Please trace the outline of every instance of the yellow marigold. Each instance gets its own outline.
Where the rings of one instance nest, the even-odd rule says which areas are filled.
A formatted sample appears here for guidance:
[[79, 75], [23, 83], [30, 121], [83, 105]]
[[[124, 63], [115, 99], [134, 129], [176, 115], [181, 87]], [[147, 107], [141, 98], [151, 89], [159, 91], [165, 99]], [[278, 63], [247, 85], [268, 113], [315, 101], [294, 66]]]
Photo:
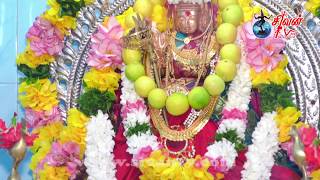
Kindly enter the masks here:
[[[119, 23], [123, 29], [127, 32], [130, 30], [127, 26], [126, 28], [126, 24], [125, 22], [126, 16], [130, 16], [128, 15], [132, 16], [134, 13], [134, 11], [132, 7], [130, 7], [130, 8], [126, 10], [123, 14], [116, 16], [116, 18]], [[107, 19], [104, 20], [105, 26], [107, 22]]]
[[121, 75], [113, 71], [111, 68], [107, 68], [103, 70], [99, 70], [92, 68], [84, 75], [84, 81], [89, 88], [94, 88], [98, 89], [103, 92], [104, 91], [108, 91], [113, 92], [119, 88], [119, 82]]
[[64, 126], [62, 121], [57, 121], [59, 122], [54, 122], [46, 126], [33, 130], [33, 133], [37, 134], [38, 136], [33, 143], [33, 147], [32, 145], [31, 150], [33, 153], [36, 153], [38, 149], [45, 147], [51, 146], [51, 143], [55, 140], [59, 138], [59, 135], [62, 130]]
[[320, 1], [318, 0], [308, 0], [305, 4], [305, 8], [309, 11], [315, 15], [316, 15], [316, 12], [319, 7], [320, 9]]
[[80, 149], [80, 159], [84, 158], [83, 157], [86, 145], [85, 139], [86, 137], [86, 129], [79, 128], [71, 126], [67, 126], [61, 131], [60, 135], [59, 142], [63, 144], [63, 143], [72, 142], [76, 143], [79, 145]]
[[269, 72], [265, 70], [259, 73], [258, 73], [253, 69], [251, 69], [250, 74], [252, 81], [253, 86], [255, 87], [262, 84], [270, 84], [271, 82], [279, 85], [283, 85], [292, 79], [291, 78], [286, 72], [285, 69], [288, 63], [288, 61], [287, 56], [284, 56], [284, 58], [275, 69], [270, 72]]
[[55, 59], [54, 57], [49, 55], [49, 54], [42, 55], [40, 56], [36, 56], [34, 52], [31, 49], [29, 43], [28, 44], [25, 50], [25, 51], [17, 56], [16, 62], [18, 65], [23, 64], [24, 64], [31, 68], [35, 68], [40, 65], [43, 65], [48, 64], [54, 61]]
[[29, 84], [26, 82], [21, 83], [19, 89], [19, 99], [21, 103], [24, 108], [30, 108], [37, 111], [46, 110], [46, 111], [51, 110], [54, 106], [58, 105], [56, 86], [56, 84], [52, 84], [49, 79], [41, 79], [43, 80], [38, 80], [34, 83], [33, 84]]
[[39, 179], [42, 180], [68, 180], [70, 176], [70, 173], [68, 171], [66, 166], [58, 167], [53, 167], [46, 164], [44, 165], [44, 170], [39, 171]]
[[266, 9], [259, 6], [252, 6], [252, 0], [239, 0], [239, 4], [242, 8], [244, 13], [244, 22], [246, 22], [251, 21], [254, 17], [255, 14], [260, 15], [262, 9], [263, 11], [263, 12], [267, 17], [268, 15], [268, 11]]
[[167, 22], [167, 12], [166, 8], [162, 6], [157, 4], [153, 8], [152, 16], [151, 17], [152, 21], [156, 23], [156, 26], [159, 31], [162, 32], [166, 31], [168, 25]]
[[65, 16], [61, 17], [59, 16], [60, 8], [60, 4], [55, 1], [57, 0], [48, 0], [48, 4], [51, 8], [45, 12], [42, 16], [44, 18], [48, 20], [49, 21], [64, 34], [69, 34], [69, 30], [71, 29], [75, 29], [77, 24], [76, 23], [76, 18], [69, 16]]
[[68, 117], [67, 121], [68, 125], [61, 131], [60, 136], [60, 142], [65, 143], [65, 142], [69, 142], [71, 141], [77, 143], [80, 147], [80, 151], [81, 159], [83, 155], [85, 150], [86, 142], [85, 144], [86, 130], [86, 125], [89, 119], [89, 118], [85, 116], [85, 115], [75, 108], [71, 108], [68, 113]]
[[320, 180], [320, 169], [317, 170], [312, 172], [311, 174], [312, 180]]
[[[196, 156], [195, 158], [189, 159], [187, 161], [183, 166], [184, 174], [191, 179], [211, 180], [215, 179], [214, 178], [208, 171], [208, 169], [211, 165], [210, 161], [206, 158], [204, 159], [203, 160], [201, 156]], [[196, 166], [196, 164], [200, 164], [202, 166], [198, 167]]]
[[31, 160], [29, 166], [29, 168], [33, 171], [35, 171], [39, 164], [46, 156], [50, 151], [51, 150], [51, 146], [49, 145], [43, 145], [42, 148], [38, 149], [36, 153], [32, 155]]
[[74, 127], [81, 128], [85, 129], [86, 127], [87, 121], [88, 123], [89, 118], [77, 109], [75, 108], [71, 108], [68, 112], [68, 116], [67, 120], [68, 126], [72, 126]]
[[[175, 159], [169, 158], [165, 155], [163, 153], [160, 149], [152, 152], [149, 158], [143, 159], [145, 160], [140, 161], [139, 168], [141, 170], [142, 174], [140, 177], [141, 180], [167, 180], [171, 179], [184, 180], [193, 180], [195, 179], [210, 180], [214, 179], [212, 175], [207, 171], [210, 166], [210, 163], [208, 159], [202, 159], [199, 155], [194, 159], [190, 159], [183, 165], [179, 164], [181, 163]], [[200, 167], [195, 164], [201, 165]]]
[[292, 126], [296, 123], [301, 115], [301, 112], [295, 107], [288, 107], [284, 109], [280, 108], [277, 111], [277, 115], [275, 116], [275, 120], [279, 129], [279, 141], [282, 143], [287, 141], [291, 139], [290, 138], [289, 134]]

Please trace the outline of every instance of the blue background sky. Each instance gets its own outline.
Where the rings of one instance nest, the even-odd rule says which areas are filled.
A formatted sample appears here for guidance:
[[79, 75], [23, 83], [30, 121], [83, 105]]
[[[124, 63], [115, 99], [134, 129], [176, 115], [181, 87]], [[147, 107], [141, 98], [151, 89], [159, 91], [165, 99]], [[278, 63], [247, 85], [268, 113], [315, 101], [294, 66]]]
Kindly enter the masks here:
[[[0, 0], [0, 118], [4, 119], [9, 126], [10, 120], [14, 112], [20, 113], [19, 106], [17, 101], [18, 73], [16, 68], [15, 61], [17, 54], [23, 51], [26, 45], [25, 36], [26, 32], [32, 24], [36, 16], [40, 15], [46, 8], [46, 0]], [[3, 150], [0, 150], [0, 180], [6, 180], [9, 174], [12, 160], [9, 157], [7, 152]], [[31, 173], [28, 167], [28, 163], [30, 159], [30, 154], [20, 166], [19, 172], [22, 174], [22, 180], [28, 180], [32, 179]]]

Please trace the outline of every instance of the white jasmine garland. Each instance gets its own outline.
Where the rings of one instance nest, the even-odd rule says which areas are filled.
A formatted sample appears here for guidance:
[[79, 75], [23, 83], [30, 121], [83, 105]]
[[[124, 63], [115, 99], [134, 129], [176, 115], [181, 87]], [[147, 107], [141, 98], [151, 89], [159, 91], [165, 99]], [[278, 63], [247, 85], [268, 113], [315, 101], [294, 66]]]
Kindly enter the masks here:
[[103, 112], [99, 110], [97, 116], [92, 116], [90, 121], [87, 125], [86, 144], [85, 156], [84, 163], [86, 167], [86, 171], [88, 174], [88, 180], [105, 180], [107, 176], [111, 180], [116, 180], [115, 173], [116, 173], [114, 159], [113, 151], [115, 143], [113, 139], [115, 135], [111, 122], [109, 118], [108, 114], [103, 114]]
[[218, 129], [217, 132], [218, 133], [224, 133], [228, 131], [229, 130], [235, 130], [239, 138], [243, 139], [245, 138], [246, 122], [245, 124], [244, 120], [236, 119], [224, 119], [220, 124]]
[[149, 131], [145, 133], [141, 133], [138, 135], [135, 134], [127, 138], [127, 143], [128, 147], [127, 152], [134, 155], [139, 153], [139, 150], [145, 147], [149, 146], [154, 150], [158, 149], [159, 144], [157, 140], [157, 137], [153, 135], [150, 131]]
[[237, 152], [235, 149], [235, 145], [233, 144], [229, 141], [225, 139], [222, 139], [222, 141], [217, 142], [207, 147], [207, 153], [204, 155], [213, 159], [221, 158], [226, 161], [227, 168], [229, 169], [233, 167], [235, 160], [237, 156]]
[[278, 129], [275, 121], [274, 120], [276, 113], [272, 112], [273, 113], [265, 113], [261, 119], [252, 135], [253, 137], [253, 144], [248, 147], [248, 151], [246, 154], [247, 160], [244, 166], [244, 170], [241, 172], [243, 180], [268, 180], [271, 175], [271, 170], [274, 164], [274, 160], [273, 155], [277, 152], [279, 148], [278, 135], [279, 130]]
[[128, 113], [127, 114], [126, 120], [123, 123], [124, 127], [126, 131], [131, 127], [134, 127], [139, 124], [149, 123], [150, 121], [150, 117], [145, 114], [147, 114], [146, 110], [134, 110]]
[[225, 105], [225, 109], [229, 110], [237, 108], [241, 111], [245, 112], [249, 109], [248, 105], [250, 101], [251, 95], [252, 84], [250, 76], [250, 70], [249, 66], [246, 62], [244, 55], [243, 55], [240, 63], [238, 69], [236, 77], [234, 79], [231, 84], [227, 95], [228, 99]]

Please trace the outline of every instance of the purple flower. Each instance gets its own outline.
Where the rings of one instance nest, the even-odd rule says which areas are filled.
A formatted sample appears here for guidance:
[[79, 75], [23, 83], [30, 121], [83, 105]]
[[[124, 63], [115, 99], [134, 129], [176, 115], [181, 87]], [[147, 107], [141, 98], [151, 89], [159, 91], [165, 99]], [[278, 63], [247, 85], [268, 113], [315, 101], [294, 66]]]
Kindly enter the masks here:
[[37, 56], [42, 56], [40, 55], [48, 54], [52, 56], [56, 55], [62, 50], [63, 46], [63, 38], [64, 38], [63, 34], [48, 21], [41, 17], [37, 17], [35, 22], [34, 22], [32, 27], [28, 30], [27, 37], [30, 42], [30, 46]]

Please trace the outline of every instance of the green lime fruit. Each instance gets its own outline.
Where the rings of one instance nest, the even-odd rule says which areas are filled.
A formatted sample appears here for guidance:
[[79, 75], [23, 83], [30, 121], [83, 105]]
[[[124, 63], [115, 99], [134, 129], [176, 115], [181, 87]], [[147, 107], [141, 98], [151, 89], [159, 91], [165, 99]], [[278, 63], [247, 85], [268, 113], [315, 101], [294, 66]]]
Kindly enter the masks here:
[[166, 103], [167, 95], [165, 91], [165, 90], [158, 88], [151, 90], [148, 96], [148, 101], [151, 106], [152, 107], [156, 109], [163, 109], [161, 108], [165, 107]]
[[153, 79], [147, 76], [143, 76], [139, 77], [135, 82], [134, 85], [136, 93], [140, 96], [145, 98], [148, 97], [149, 92], [157, 87], [156, 86], [156, 85]]
[[194, 109], [198, 110], [202, 109], [208, 105], [210, 101], [210, 96], [206, 89], [203, 87], [194, 87], [188, 94], [188, 99], [190, 106]]
[[139, 63], [135, 64], [130, 64], [126, 66], [125, 70], [125, 74], [126, 76], [129, 80], [134, 82], [134, 81], [140, 77], [145, 75], [145, 70], [143, 65]]
[[232, 43], [236, 40], [237, 34], [237, 29], [233, 24], [229, 23], [222, 23], [217, 29], [216, 34], [217, 42], [222, 45]]
[[189, 108], [189, 105], [187, 96], [181, 93], [174, 93], [168, 97], [166, 101], [166, 108], [168, 112], [172, 115], [177, 116], [181, 115], [187, 112]]
[[233, 80], [236, 74], [237, 70], [236, 65], [233, 61], [225, 59], [224, 60], [220, 60], [216, 66], [215, 71], [216, 74], [220, 77], [226, 82], [229, 82]]
[[240, 47], [233, 43], [230, 44], [227, 44], [223, 46], [220, 50], [220, 59], [227, 59], [231, 60], [236, 64], [238, 64], [240, 62], [241, 56], [241, 52]]
[[222, 18], [223, 22], [228, 23], [230, 23], [234, 25], [235, 26], [239, 26], [241, 22], [242, 22], [244, 18], [244, 14], [242, 9], [239, 5], [235, 4], [231, 4], [233, 5], [230, 5], [225, 8], [224, 9], [222, 13]]
[[208, 92], [211, 96], [217, 96], [221, 94], [224, 91], [225, 87], [225, 83], [222, 78], [215, 74], [210, 74], [212, 75], [207, 76], [205, 80], [203, 85], [204, 87]]
[[129, 49], [123, 49], [122, 56], [124, 63], [128, 65], [129, 64], [137, 63], [141, 63], [142, 55], [140, 51], [139, 50]]

